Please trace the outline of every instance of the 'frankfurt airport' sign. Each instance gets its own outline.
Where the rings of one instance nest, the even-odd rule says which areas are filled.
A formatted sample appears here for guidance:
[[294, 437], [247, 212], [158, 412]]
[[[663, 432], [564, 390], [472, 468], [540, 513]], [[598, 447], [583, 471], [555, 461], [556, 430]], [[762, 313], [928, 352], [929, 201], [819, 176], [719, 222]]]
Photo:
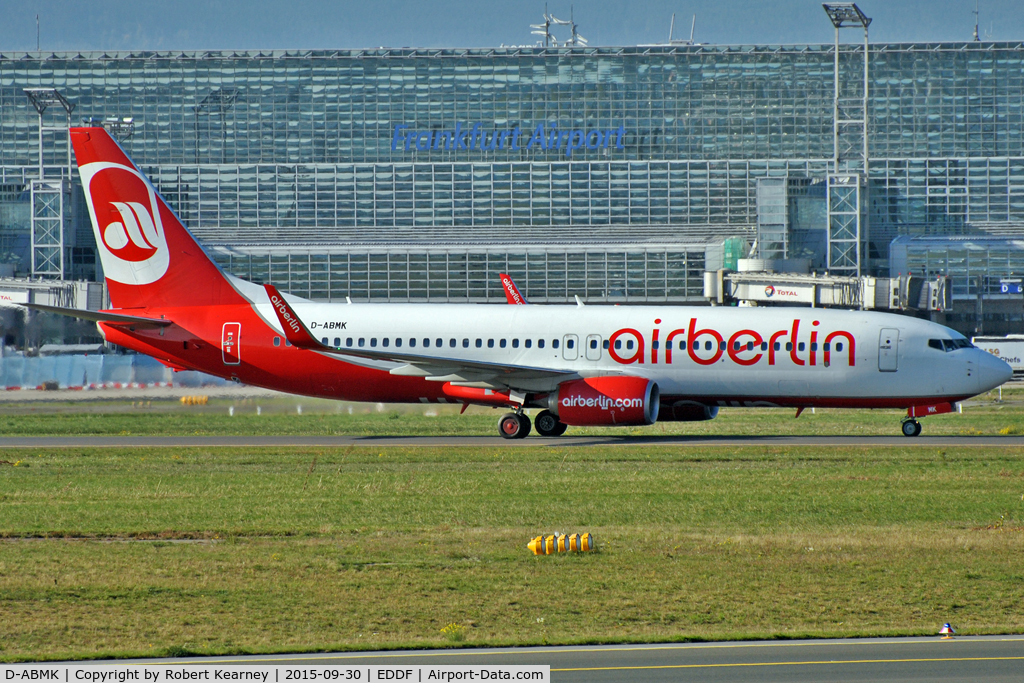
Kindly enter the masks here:
[[444, 150], [480, 150], [484, 151], [503, 150], [560, 150], [569, 158], [578, 150], [591, 150], [606, 148], [624, 149], [623, 141], [626, 131], [624, 126], [612, 129], [561, 129], [555, 124], [539, 124], [532, 130], [524, 131], [519, 125], [509, 129], [484, 130], [481, 123], [465, 124], [458, 121], [452, 130], [417, 130], [404, 123], [395, 125], [391, 150], [419, 151]]

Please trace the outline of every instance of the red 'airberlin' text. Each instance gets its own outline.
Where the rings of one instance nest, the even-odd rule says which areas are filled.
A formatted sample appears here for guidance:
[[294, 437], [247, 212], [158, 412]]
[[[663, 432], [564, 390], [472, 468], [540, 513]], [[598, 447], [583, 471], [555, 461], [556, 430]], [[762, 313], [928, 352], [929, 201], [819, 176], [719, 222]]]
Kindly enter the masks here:
[[275, 294], [271, 299], [272, 304], [277, 308], [283, 321], [287, 323], [291, 329], [297, 333], [301, 331], [301, 325], [291, 314], [289, 309], [286, 303]]
[[[608, 354], [616, 362], [622, 364], [664, 363], [671, 364], [683, 353], [691, 360], [700, 365], [710, 366], [722, 361], [725, 356], [738, 365], [751, 366], [762, 363], [773, 367], [786, 356], [796, 366], [828, 366], [844, 357], [849, 368], [856, 365], [856, 343], [852, 333], [840, 329], [821, 336], [818, 329], [820, 321], [812, 320], [810, 333], [800, 334], [801, 319], [793, 319], [790, 327], [767, 335], [753, 329], [741, 329], [728, 336], [712, 328], [699, 328], [698, 318], [691, 318], [686, 327], [673, 329], [664, 334], [661, 328], [653, 328], [649, 338], [635, 328], [622, 328], [611, 334], [608, 340]], [[625, 356], [622, 347], [621, 340], [626, 340]], [[660, 339], [664, 339], [664, 349], [660, 348]], [[661, 318], [654, 320], [655, 324], [661, 324]]]

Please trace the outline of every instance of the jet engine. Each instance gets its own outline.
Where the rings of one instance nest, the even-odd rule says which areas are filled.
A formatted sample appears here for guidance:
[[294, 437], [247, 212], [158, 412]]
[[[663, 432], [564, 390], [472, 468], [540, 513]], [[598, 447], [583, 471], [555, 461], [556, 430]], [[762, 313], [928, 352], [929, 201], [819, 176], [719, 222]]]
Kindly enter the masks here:
[[561, 384], [556, 392], [552, 392], [547, 398], [547, 409], [558, 415], [558, 420], [564, 424], [576, 426], [647, 425], [654, 423], [658, 418], [660, 396], [657, 383], [644, 378], [623, 376], [606, 376], [577, 380]]

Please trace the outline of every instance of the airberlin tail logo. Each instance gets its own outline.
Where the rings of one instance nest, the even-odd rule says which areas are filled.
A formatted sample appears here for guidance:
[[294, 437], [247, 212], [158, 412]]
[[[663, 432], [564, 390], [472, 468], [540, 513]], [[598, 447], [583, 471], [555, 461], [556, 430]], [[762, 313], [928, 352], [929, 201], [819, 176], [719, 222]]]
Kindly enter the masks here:
[[115, 281], [132, 285], [145, 285], [157, 281], [166, 273], [169, 263], [169, 253], [163, 228], [159, 202], [152, 187], [136, 169], [122, 165], [108, 162], [96, 162], [83, 166], [80, 170], [98, 244], [105, 277]]

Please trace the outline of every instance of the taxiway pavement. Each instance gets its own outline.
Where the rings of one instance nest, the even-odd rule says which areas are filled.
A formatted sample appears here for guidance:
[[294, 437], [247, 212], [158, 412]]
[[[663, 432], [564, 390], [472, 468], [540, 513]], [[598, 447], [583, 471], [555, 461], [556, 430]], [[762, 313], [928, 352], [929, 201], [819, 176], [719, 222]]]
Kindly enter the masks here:
[[474, 664], [483, 665], [550, 665], [553, 683], [597, 682], [602, 683], [693, 681], [724, 683], [814, 681], [858, 682], [949, 681], [1019, 682], [1024, 679], [1024, 636], [976, 636], [942, 640], [937, 637], [740, 642], [471, 649], [246, 656], [133, 660], [97, 663], [151, 664], [346, 665], [382, 665], [386, 666]]

